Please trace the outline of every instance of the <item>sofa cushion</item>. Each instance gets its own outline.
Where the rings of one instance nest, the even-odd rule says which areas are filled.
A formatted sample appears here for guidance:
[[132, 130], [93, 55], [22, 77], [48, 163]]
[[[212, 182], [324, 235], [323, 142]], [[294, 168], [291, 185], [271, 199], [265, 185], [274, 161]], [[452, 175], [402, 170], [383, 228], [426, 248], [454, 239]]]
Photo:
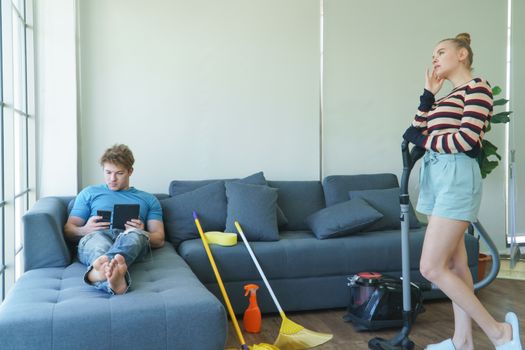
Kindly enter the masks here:
[[[318, 240], [311, 231], [280, 231], [280, 240], [273, 242], [249, 242], [266, 276], [271, 280], [307, 278], [312, 278], [337, 275], [348, 276], [361, 271], [374, 271], [385, 272], [401, 270], [401, 235], [399, 230], [375, 231], [330, 239]], [[224, 282], [235, 281], [260, 281], [260, 276], [247, 251], [241, 240], [237, 245], [230, 247], [224, 247], [216, 245], [211, 246], [213, 255]], [[188, 240], [181, 244], [178, 251], [203, 283], [217, 283], [200, 240]], [[424, 237], [424, 228], [410, 230], [410, 248], [412, 252], [420, 252]], [[418, 268], [420, 254], [411, 254], [410, 266], [413, 270]]]
[[363, 199], [358, 198], [346, 201], [321, 210], [309, 216], [306, 220], [308, 224], [318, 239], [334, 238], [347, 235], [358, 232], [381, 219], [383, 215], [372, 207]]
[[[234, 181], [238, 181], [249, 184], [257, 185], [268, 186], [268, 184], [263, 172], [261, 171], [259, 172], [251, 175], [242, 179], [236, 180], [231, 180]], [[288, 221], [284, 213], [277, 203], [276, 208], [277, 222], [279, 227], [286, 225]]]
[[364, 175], [340, 175], [328, 176], [324, 179], [322, 184], [327, 207], [348, 200], [348, 192], [356, 190], [379, 189], [386, 189], [395, 187], [399, 187], [397, 177], [393, 174], [366, 174]]
[[278, 200], [278, 204], [285, 214], [288, 220], [288, 224], [283, 227], [284, 230], [310, 230], [306, 222], [306, 217], [319, 210], [325, 207], [325, 203], [323, 191], [320, 181], [268, 181], [268, 185], [279, 190]]
[[[399, 186], [394, 188], [354, 191], [349, 191], [349, 196], [351, 200], [362, 198], [378, 211], [383, 214], [383, 218], [367, 228], [366, 231], [376, 231], [388, 229], [400, 229], [400, 206], [399, 202], [400, 190]], [[420, 224], [416, 217], [411, 204], [409, 205], [409, 216], [410, 228], [419, 228]]]
[[[128, 294], [111, 296], [88, 285], [82, 280], [87, 266], [75, 262], [64, 268], [40, 268], [26, 272], [18, 280], [0, 307], [0, 347], [5, 350], [52, 349], [56, 350], [75, 349], [83, 350], [120, 348], [132, 350], [147, 349], [223, 349], [227, 334], [227, 322], [225, 310], [217, 298], [206, 289], [170, 244], [153, 251], [150, 258], [135, 262], [130, 268], [132, 284]], [[202, 324], [206, 324], [206, 337], [202, 336]]]
[[226, 182], [226, 195], [228, 203], [227, 210], [226, 231], [231, 232], [237, 232], [234, 222], [237, 221], [242, 225], [243, 231], [249, 241], [274, 241], [279, 239], [279, 233], [277, 224], [276, 207], [278, 190], [264, 185], [258, 185], [246, 184], [242, 182]]
[[192, 212], [197, 212], [205, 230], [210, 230], [223, 231], [225, 227], [227, 204], [224, 188], [224, 182], [217, 180], [194, 190], [183, 193], [160, 201], [163, 211], [164, 223], [168, 240], [177, 246], [181, 242], [187, 239], [198, 238], [199, 236], [197, 229], [194, 222]]

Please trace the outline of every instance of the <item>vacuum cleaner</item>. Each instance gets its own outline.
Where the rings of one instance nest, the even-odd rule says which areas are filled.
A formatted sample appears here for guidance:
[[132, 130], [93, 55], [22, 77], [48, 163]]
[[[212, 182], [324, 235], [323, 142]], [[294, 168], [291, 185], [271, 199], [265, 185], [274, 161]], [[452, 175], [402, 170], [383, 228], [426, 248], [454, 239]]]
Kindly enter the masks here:
[[[358, 300], [354, 299], [355, 309], [350, 311], [346, 318], [355, 318], [351, 321], [364, 329], [377, 329], [401, 324], [402, 328], [397, 335], [390, 339], [376, 338], [371, 339], [368, 344], [370, 350], [410, 350], [414, 349], [414, 343], [409, 338], [410, 331], [417, 314], [423, 311], [421, 291], [425, 289], [438, 289], [432, 284], [413, 284], [410, 280], [409, 223], [409, 201], [408, 186], [410, 173], [414, 165], [427, 151], [423, 148], [415, 146], [410, 150], [408, 141], [404, 140], [401, 145], [403, 168], [400, 187], [401, 229], [402, 266], [402, 277], [401, 281], [391, 278], [368, 274], [355, 276], [351, 279], [350, 284], [354, 283], [360, 291], [364, 291], [364, 294], [355, 296]], [[489, 248], [493, 262], [491, 270], [483, 280], [479, 281], [474, 285], [474, 289], [478, 290], [490, 284], [497, 276], [500, 266], [499, 254], [495, 245], [481, 224], [478, 220], [469, 226], [469, 234], [476, 230]], [[400, 308], [400, 299], [402, 299], [402, 312]]]
[[[403, 313], [402, 297], [403, 291], [402, 280], [398, 278], [392, 277], [375, 272], [362, 272], [348, 278], [350, 290], [350, 300], [348, 308], [348, 314], [343, 317], [344, 321], [351, 322], [357, 331], [373, 331], [385, 328], [401, 327], [403, 324], [402, 312]], [[411, 316], [414, 320], [418, 314], [424, 311], [423, 304], [422, 288], [414, 283], [411, 283], [410, 287], [411, 307]]]

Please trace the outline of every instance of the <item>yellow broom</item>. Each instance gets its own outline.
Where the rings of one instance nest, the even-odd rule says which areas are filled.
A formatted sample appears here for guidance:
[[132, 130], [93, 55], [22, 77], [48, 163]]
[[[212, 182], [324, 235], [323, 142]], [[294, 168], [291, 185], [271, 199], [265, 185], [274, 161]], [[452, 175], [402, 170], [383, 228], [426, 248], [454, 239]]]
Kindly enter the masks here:
[[235, 225], [245, 245], [263, 280], [268, 289], [273, 300], [282, 318], [282, 322], [279, 334], [274, 344], [277, 347], [282, 350], [296, 350], [312, 348], [325, 343], [332, 339], [333, 335], [331, 334], [315, 332], [307, 329], [300, 325], [288, 319], [285, 314], [276, 297], [245, 236], [239, 223], [235, 220]]
[[196, 212], [193, 212], [193, 215], [199, 234], [200, 235], [206, 252], [218, 283], [223, 297], [225, 302], [236, 333], [240, 343], [241, 343], [241, 350], [247, 350], [249, 349], [254, 350], [278, 350], [280, 349], [270, 344], [262, 343], [251, 346], [247, 345], [241, 332], [237, 320], [227, 293], [216, 265], [205, 235], [202, 228]]

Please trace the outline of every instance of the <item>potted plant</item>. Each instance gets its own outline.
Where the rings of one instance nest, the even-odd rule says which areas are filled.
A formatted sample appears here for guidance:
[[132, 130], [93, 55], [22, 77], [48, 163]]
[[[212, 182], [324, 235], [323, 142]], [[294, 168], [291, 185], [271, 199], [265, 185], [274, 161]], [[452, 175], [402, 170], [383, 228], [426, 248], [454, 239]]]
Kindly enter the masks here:
[[[484, 138], [482, 142], [482, 147], [477, 159], [481, 172], [482, 178], [484, 178], [496, 168], [501, 160], [501, 156], [497, 152], [498, 148], [494, 144]], [[512, 111], [505, 111], [494, 114], [485, 131], [486, 135], [491, 129], [493, 124], [504, 124], [509, 122]], [[509, 101], [503, 98], [499, 98], [493, 102], [493, 107], [503, 106], [509, 102]], [[494, 97], [500, 94], [503, 90], [498, 86], [492, 87], [492, 93]]]

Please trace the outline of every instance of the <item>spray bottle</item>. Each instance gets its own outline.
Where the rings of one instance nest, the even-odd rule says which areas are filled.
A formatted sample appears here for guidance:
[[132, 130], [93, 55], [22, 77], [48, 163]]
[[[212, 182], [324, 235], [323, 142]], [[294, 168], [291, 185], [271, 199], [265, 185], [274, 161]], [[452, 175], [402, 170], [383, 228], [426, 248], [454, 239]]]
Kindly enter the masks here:
[[261, 313], [257, 303], [256, 292], [259, 287], [255, 284], [248, 284], [244, 286], [245, 292], [246, 290], [245, 296], [249, 296], [247, 295], [250, 294], [249, 301], [249, 305], [244, 314], [243, 321], [244, 327], [246, 332], [253, 333], [259, 333], [261, 329], [261, 325], [262, 321], [261, 317]]

